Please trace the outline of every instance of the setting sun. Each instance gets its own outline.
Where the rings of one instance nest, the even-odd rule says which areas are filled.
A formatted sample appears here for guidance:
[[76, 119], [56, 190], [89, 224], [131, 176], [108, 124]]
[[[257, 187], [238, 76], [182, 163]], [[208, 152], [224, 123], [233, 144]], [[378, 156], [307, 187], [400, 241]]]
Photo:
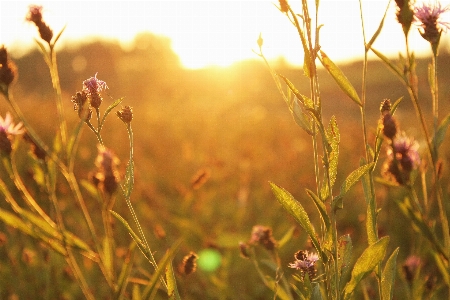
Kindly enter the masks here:
[[[259, 0], [255, 1], [129, 1], [104, 2], [100, 1], [79, 2], [43, 1], [33, 2], [44, 7], [45, 18], [56, 28], [67, 27], [62, 38], [63, 42], [92, 38], [109, 38], [118, 39], [125, 48], [138, 32], [148, 31], [171, 38], [173, 49], [179, 56], [183, 65], [188, 68], [199, 68], [210, 65], [227, 66], [237, 61], [256, 57], [252, 50], [257, 48], [256, 40], [261, 32], [264, 42], [264, 53], [270, 60], [283, 56], [292, 64], [297, 65], [302, 63], [302, 49], [294, 28], [283, 14], [274, 7], [277, 1]], [[358, 1], [325, 1], [320, 1], [319, 23], [325, 25], [320, 29], [321, 48], [336, 60], [349, 60], [363, 57], [363, 45]], [[0, 6], [2, 12], [0, 42], [10, 47], [29, 49], [30, 41], [36, 34], [35, 29], [24, 21], [24, 16], [31, 1], [1, 1]], [[389, 54], [396, 54], [401, 45], [402, 33], [393, 17], [388, 17], [385, 23], [385, 28], [375, 44], [376, 48]], [[370, 37], [375, 31], [384, 13], [388, 1], [363, 1], [363, 9], [367, 36]], [[415, 49], [428, 50], [427, 45], [418, 34], [411, 34], [410, 40]], [[392, 4], [388, 12], [391, 16], [395, 15], [395, 9]], [[294, 8], [299, 7], [300, 1], [291, 1]]]

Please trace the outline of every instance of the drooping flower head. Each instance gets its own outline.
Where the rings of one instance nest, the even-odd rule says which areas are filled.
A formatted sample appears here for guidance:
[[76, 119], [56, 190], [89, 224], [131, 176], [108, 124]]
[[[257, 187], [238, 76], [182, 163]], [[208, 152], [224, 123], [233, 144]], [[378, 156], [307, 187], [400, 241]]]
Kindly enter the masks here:
[[10, 113], [7, 111], [5, 118], [0, 116], [0, 152], [4, 153], [8, 155], [12, 152], [12, 140], [14, 136], [22, 134], [25, 130], [22, 127], [22, 123], [14, 124]]
[[432, 46], [437, 48], [440, 38], [442, 31], [446, 32], [450, 27], [450, 23], [446, 21], [441, 16], [446, 12], [450, 10], [450, 6], [442, 7], [440, 2], [436, 1], [433, 3], [424, 3], [420, 6], [416, 6], [414, 9], [415, 24], [421, 28], [420, 33], [424, 39], [428, 41]]
[[300, 250], [294, 254], [295, 261], [294, 262], [289, 264], [289, 268], [293, 268], [301, 271], [302, 279], [307, 272], [310, 278], [310, 279], [314, 279], [316, 274], [316, 269], [315, 267], [316, 263], [319, 259], [318, 255], [317, 254], [312, 252], [310, 253], [306, 250]]

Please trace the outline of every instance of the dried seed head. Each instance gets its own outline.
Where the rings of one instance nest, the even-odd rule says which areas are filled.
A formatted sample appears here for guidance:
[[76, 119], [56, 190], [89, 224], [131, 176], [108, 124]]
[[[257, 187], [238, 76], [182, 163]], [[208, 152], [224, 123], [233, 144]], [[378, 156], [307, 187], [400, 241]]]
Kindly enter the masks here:
[[196, 260], [197, 262], [198, 257], [195, 253], [191, 251], [189, 254], [184, 257], [182, 262], [179, 268], [180, 272], [184, 274], [188, 275], [196, 271], [197, 265]]
[[41, 38], [49, 44], [53, 36], [53, 32], [51, 28], [43, 21], [42, 14], [42, 6], [34, 5], [30, 5], [26, 20], [35, 24], [40, 34]]
[[132, 121], [133, 117], [133, 114], [132, 107], [128, 106], [124, 106], [126, 107], [122, 107], [122, 109], [116, 113], [120, 120], [121, 120], [125, 123], [128, 124]]
[[414, 14], [410, 4], [410, 0], [395, 0], [397, 7], [396, 15], [397, 19], [397, 20], [402, 26], [405, 35], [409, 32], [412, 22], [413, 22]]
[[384, 135], [388, 138], [392, 140], [395, 136], [397, 134], [397, 130], [398, 126], [396, 121], [394, 117], [389, 113], [387, 113], [382, 116], [382, 130]]
[[88, 106], [87, 100], [88, 100], [87, 94], [84, 90], [82, 91], [78, 91], [75, 95], [71, 97], [71, 101], [73, 104], [74, 110], [77, 111], [78, 115], [81, 119], [85, 119], [83, 120], [88, 121], [91, 119], [92, 115], [92, 110], [90, 107], [86, 107]]
[[288, 5], [287, 0], [279, 0], [280, 7], [280, 11], [284, 13], [287, 13], [289, 9], [289, 3]]
[[5, 85], [5, 88], [2, 87], [2, 90], [5, 94], [5, 92], [9, 86], [17, 77], [17, 68], [13, 62], [8, 59], [8, 54], [6, 49], [3, 45], [0, 49], [0, 84], [1, 86]]

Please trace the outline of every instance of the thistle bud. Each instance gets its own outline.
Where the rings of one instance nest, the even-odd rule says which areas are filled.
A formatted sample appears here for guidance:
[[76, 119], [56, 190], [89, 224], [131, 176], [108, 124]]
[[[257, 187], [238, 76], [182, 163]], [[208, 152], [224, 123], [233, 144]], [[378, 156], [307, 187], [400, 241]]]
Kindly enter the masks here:
[[124, 106], [126, 107], [122, 107], [122, 109], [116, 113], [120, 120], [127, 124], [128, 124], [132, 121], [133, 117], [133, 114], [132, 107], [128, 106]]

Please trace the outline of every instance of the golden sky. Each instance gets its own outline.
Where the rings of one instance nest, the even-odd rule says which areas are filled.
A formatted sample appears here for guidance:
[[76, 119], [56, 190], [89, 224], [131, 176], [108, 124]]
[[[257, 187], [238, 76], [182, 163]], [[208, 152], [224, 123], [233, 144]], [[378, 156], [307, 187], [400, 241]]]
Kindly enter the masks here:
[[[61, 39], [62, 43], [80, 38], [103, 37], [119, 39], [125, 48], [137, 32], [148, 31], [167, 36], [172, 40], [173, 49], [179, 56], [184, 66], [190, 68], [199, 68], [209, 65], [227, 66], [238, 60], [258, 57], [251, 51], [257, 48], [256, 41], [260, 32], [264, 40], [264, 54], [271, 59], [283, 56], [293, 64], [302, 64], [302, 48], [295, 29], [284, 15], [273, 6], [279, 2], [267, 0], [223, 1], [218, 0], [188, 1], [163, 0], [139, 1], [1, 1], [0, 3], [0, 43], [11, 49], [28, 49], [33, 46], [33, 38], [38, 35], [34, 26], [24, 21], [28, 5], [33, 4], [43, 5], [44, 19], [56, 32], [65, 25], [68, 25]], [[358, 0], [320, 0], [320, 8], [319, 23], [324, 25], [320, 32], [321, 47], [333, 60], [340, 61], [361, 58], [364, 52]], [[394, 1], [392, 1], [382, 33], [373, 47], [388, 55], [396, 55], [400, 51], [404, 51], [404, 39], [400, 25], [396, 22]], [[366, 34], [369, 40], [376, 29], [388, 4], [389, 0], [362, 0]], [[422, 55], [429, 53], [429, 46], [420, 36], [414, 27], [410, 35], [410, 45], [413, 50]], [[301, 0], [290, 0], [290, 4], [298, 13]], [[448, 5], [450, 1], [440, 1], [444, 5]], [[315, 2], [311, 0], [311, 10]], [[441, 48], [449, 48], [446, 44]]]

